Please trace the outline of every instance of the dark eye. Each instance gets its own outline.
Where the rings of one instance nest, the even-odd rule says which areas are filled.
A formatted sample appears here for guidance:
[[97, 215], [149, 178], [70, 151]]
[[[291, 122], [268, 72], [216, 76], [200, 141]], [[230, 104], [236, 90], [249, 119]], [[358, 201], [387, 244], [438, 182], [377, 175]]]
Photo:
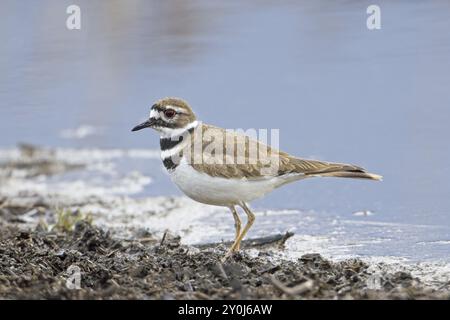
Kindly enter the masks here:
[[168, 118], [173, 118], [175, 116], [176, 112], [174, 110], [170, 109], [164, 111], [164, 115]]

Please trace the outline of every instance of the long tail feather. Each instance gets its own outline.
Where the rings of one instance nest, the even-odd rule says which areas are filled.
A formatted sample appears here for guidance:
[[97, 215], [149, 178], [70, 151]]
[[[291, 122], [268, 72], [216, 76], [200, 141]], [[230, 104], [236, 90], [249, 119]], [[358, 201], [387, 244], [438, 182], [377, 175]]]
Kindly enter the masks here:
[[370, 173], [366, 172], [362, 172], [342, 171], [337, 171], [335, 172], [331, 172], [319, 174], [308, 174], [308, 176], [332, 177], [348, 178], [367, 179], [381, 181], [383, 177], [380, 175]]
[[357, 166], [349, 164], [339, 163], [334, 163], [314, 160], [310, 160], [297, 158], [290, 158], [293, 164], [296, 172], [302, 173], [306, 176], [313, 177], [330, 177], [353, 178], [376, 180], [381, 181], [383, 176], [367, 172], [364, 168]]

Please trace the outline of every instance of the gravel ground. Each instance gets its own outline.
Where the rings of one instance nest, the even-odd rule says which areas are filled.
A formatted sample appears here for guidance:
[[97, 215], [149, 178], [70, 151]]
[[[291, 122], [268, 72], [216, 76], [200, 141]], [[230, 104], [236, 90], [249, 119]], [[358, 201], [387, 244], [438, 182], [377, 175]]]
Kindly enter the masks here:
[[[387, 273], [378, 278], [378, 285], [375, 289], [367, 264], [357, 259], [335, 262], [328, 261], [317, 254], [306, 254], [296, 261], [273, 260], [269, 251], [261, 250], [257, 256], [239, 254], [222, 264], [220, 260], [226, 250], [224, 245], [202, 249], [181, 245], [179, 238], [168, 235], [162, 241], [147, 234], [133, 241], [116, 239], [106, 231], [97, 228], [84, 221], [78, 221], [72, 231], [59, 232], [38, 230], [26, 231], [4, 224], [0, 226], [0, 298], [7, 299], [421, 299], [450, 299], [450, 292], [426, 287], [417, 279], [405, 272]], [[80, 288], [72, 288], [76, 281], [70, 281], [75, 266], [80, 272]]]

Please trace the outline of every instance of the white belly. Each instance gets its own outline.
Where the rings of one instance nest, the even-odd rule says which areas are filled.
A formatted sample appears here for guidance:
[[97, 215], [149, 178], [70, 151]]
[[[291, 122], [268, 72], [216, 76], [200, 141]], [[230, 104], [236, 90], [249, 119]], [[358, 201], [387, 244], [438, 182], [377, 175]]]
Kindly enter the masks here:
[[288, 182], [299, 179], [301, 177], [290, 178], [272, 177], [255, 180], [239, 179], [230, 179], [218, 177], [212, 177], [204, 173], [199, 172], [189, 166], [183, 158], [178, 167], [170, 174], [173, 181], [187, 196], [199, 202], [212, 205], [225, 206], [229, 206], [239, 204], [243, 202], [248, 202], [261, 197], [270, 192], [274, 189]]

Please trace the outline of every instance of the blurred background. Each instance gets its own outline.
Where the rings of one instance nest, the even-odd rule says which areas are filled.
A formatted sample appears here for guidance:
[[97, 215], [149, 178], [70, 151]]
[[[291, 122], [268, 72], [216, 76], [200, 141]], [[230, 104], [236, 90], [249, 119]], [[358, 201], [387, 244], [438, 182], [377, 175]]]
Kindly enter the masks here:
[[[444, 257], [450, 243], [450, 148], [447, 140], [450, 134], [450, 25], [448, 1], [375, 1], [381, 8], [381, 30], [368, 31], [366, 8], [374, 1], [234, 1], [185, 0], [155, 1], [142, 0], [78, 1], [43, 0], [38, 2], [1, 0], [0, 37], [2, 41], [0, 59], [0, 148], [13, 148], [19, 141], [52, 148], [158, 149], [158, 135], [150, 130], [132, 134], [129, 129], [147, 117], [153, 101], [166, 96], [178, 96], [187, 100], [202, 121], [227, 128], [280, 128], [280, 148], [297, 156], [357, 164], [385, 177], [382, 183], [333, 179], [317, 179], [289, 185], [254, 203], [255, 208], [296, 209], [320, 212], [326, 217], [342, 216], [354, 219], [361, 213], [377, 223], [409, 225], [395, 230], [408, 233], [417, 244], [423, 240], [440, 243], [430, 251]], [[122, 163], [121, 170], [140, 170], [154, 181], [135, 196], [164, 195], [182, 195], [166, 176], [159, 159]], [[81, 30], [68, 30], [66, 9], [71, 3], [81, 7]], [[429, 247], [421, 247], [425, 256], [430, 252]]]

